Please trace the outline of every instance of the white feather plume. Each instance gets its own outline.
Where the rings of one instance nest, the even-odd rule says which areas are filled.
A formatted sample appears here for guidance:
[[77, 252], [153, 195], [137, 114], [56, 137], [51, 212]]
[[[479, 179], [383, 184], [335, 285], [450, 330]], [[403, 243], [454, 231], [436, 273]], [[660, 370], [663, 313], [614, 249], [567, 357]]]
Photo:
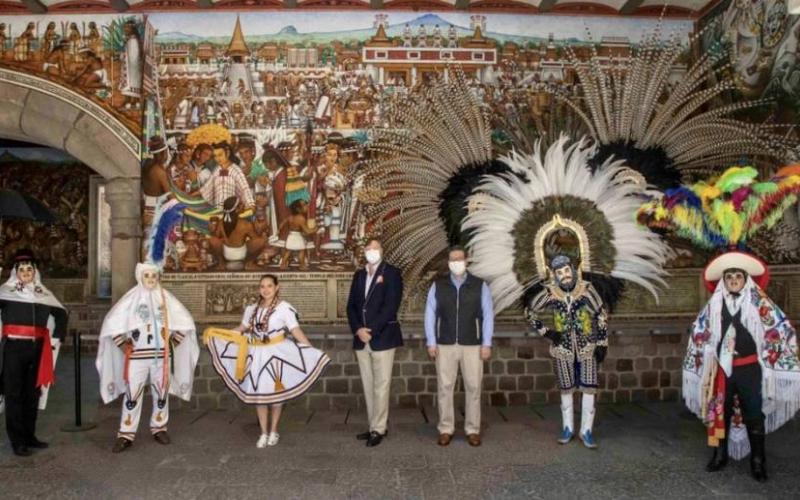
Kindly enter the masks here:
[[[472, 253], [471, 272], [489, 281], [497, 312], [502, 311], [520, 298], [528, 287], [541, 280], [537, 277], [528, 283], [521, 283], [514, 269], [514, 226], [526, 210], [549, 197], [570, 196], [591, 201], [603, 215], [613, 230], [612, 241], [616, 251], [611, 276], [641, 285], [657, 298], [657, 285], [665, 285], [662, 277], [666, 274], [664, 267], [668, 254], [668, 247], [659, 236], [638, 226], [633, 218], [641, 201], [634, 195], [640, 190], [636, 185], [618, 180], [617, 176], [625, 167], [621, 161], [607, 161], [593, 174], [588, 166], [588, 161], [595, 153], [595, 147], [589, 147], [585, 138], [571, 144], [567, 136], [563, 135], [542, 155], [541, 143], [537, 143], [535, 153], [528, 155], [513, 152], [499, 159], [515, 170], [526, 172], [528, 183], [513, 175], [507, 175], [502, 178], [490, 177], [483, 181], [473, 196], [480, 196], [480, 207], [469, 214], [462, 227], [475, 231], [469, 245]], [[591, 228], [585, 228], [591, 240]]]

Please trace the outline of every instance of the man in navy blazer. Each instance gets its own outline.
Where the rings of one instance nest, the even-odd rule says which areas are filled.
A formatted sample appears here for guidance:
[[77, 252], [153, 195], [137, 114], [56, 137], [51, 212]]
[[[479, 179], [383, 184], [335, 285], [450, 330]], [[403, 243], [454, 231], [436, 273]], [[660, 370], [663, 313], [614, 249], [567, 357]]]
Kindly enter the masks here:
[[370, 430], [357, 435], [358, 440], [366, 440], [366, 446], [377, 446], [387, 433], [387, 427], [390, 385], [395, 349], [403, 344], [401, 329], [397, 316], [401, 302], [403, 289], [402, 276], [400, 270], [382, 260], [382, 248], [379, 240], [371, 239], [365, 248], [366, 267], [355, 272], [351, 286], [347, 306], [348, 320], [354, 337], [353, 341], [365, 395]]

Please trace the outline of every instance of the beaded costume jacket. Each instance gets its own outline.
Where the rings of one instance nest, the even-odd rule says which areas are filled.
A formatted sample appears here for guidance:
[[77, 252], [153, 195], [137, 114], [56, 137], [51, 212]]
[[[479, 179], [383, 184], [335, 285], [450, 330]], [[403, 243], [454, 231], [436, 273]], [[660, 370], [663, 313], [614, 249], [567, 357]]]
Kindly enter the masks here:
[[580, 281], [572, 291], [567, 292], [554, 284], [547, 284], [529, 303], [525, 311], [526, 319], [537, 332], [544, 335], [549, 331], [539, 317], [547, 310], [551, 310], [553, 315], [554, 331], [560, 334], [560, 339], [551, 346], [550, 353], [553, 357], [561, 359], [589, 359], [593, 354], [596, 346], [607, 346], [607, 315], [601, 299], [592, 284], [586, 281]]

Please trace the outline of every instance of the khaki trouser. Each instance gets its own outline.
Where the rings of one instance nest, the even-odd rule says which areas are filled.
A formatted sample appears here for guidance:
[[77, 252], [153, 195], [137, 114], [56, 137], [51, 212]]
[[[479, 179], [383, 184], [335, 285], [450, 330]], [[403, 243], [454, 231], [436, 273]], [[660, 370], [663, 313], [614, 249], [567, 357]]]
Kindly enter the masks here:
[[438, 431], [444, 434], [453, 434], [455, 425], [453, 394], [459, 368], [460, 367], [465, 390], [465, 434], [480, 434], [481, 406], [481, 388], [483, 373], [483, 362], [480, 358], [480, 345], [466, 346], [456, 345], [439, 345], [436, 360], [438, 391], [439, 420]]
[[386, 434], [388, 416], [390, 387], [395, 348], [382, 351], [373, 351], [367, 343], [363, 350], [356, 351], [356, 355], [363, 386], [370, 430], [382, 434]]

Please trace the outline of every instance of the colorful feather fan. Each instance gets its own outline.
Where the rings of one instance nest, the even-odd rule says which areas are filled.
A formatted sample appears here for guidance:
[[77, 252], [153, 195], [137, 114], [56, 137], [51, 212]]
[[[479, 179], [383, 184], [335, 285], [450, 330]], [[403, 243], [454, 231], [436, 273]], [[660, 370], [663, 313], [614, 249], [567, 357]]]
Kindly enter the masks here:
[[778, 222], [786, 209], [797, 201], [800, 194], [800, 174], [796, 173], [777, 175], [765, 182], [757, 182], [758, 173], [753, 167], [731, 167], [716, 178], [666, 191], [665, 196], [642, 205], [636, 214], [639, 223], [655, 230], [668, 230], [702, 248], [711, 249], [746, 245], [747, 241], [761, 228], [770, 228]]

